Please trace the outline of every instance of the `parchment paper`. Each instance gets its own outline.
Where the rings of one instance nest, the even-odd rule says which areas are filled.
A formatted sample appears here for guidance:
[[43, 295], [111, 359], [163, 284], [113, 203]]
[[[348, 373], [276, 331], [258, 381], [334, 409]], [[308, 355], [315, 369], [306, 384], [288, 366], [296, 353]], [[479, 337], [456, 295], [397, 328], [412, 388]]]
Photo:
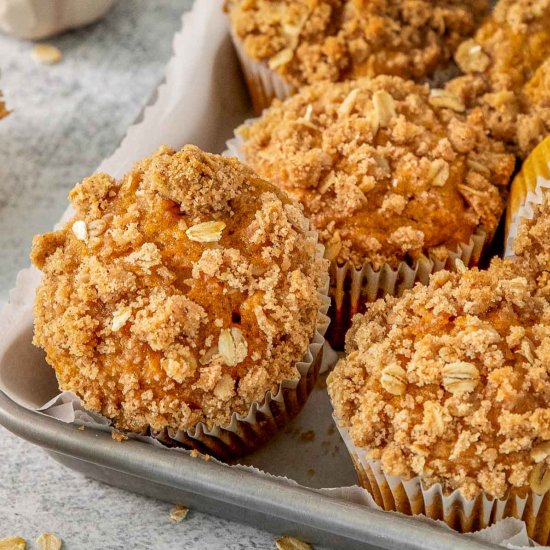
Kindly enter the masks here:
[[[113, 155], [102, 163], [99, 169], [119, 178], [139, 159], [150, 154], [164, 143], [177, 148], [189, 142], [213, 152], [222, 152], [235, 127], [251, 115], [246, 92], [230, 41], [225, 16], [222, 12], [223, 0], [197, 0], [192, 11], [184, 16], [182, 31], [174, 37], [174, 54], [167, 67], [165, 81], [159, 88], [156, 99], [144, 113], [143, 120], [129, 129], [125, 138]], [[351, 461], [332, 421], [331, 408], [322, 378], [303, 412], [264, 448], [236, 465], [224, 467], [251, 468], [275, 477], [282, 483], [300, 484], [333, 497], [376, 507], [368, 492], [354, 485], [356, 480]], [[83, 424], [92, 429], [109, 430], [109, 422], [97, 415], [84, 411], [76, 397], [66, 393], [59, 395], [53, 371], [45, 365], [43, 353], [32, 346], [32, 305], [39, 276], [37, 269], [29, 268], [19, 273], [16, 288], [10, 293], [10, 303], [0, 312], [0, 389], [19, 404], [57, 418], [61, 421]], [[473, 536], [509, 547], [530, 546], [524, 526], [519, 520], [508, 519]], [[146, 444], [160, 445], [156, 440], [135, 436]], [[71, 216], [70, 207], [64, 214], [62, 222]], [[168, 448], [165, 452], [188, 452]], [[417, 518], [435, 525], [431, 520]]]

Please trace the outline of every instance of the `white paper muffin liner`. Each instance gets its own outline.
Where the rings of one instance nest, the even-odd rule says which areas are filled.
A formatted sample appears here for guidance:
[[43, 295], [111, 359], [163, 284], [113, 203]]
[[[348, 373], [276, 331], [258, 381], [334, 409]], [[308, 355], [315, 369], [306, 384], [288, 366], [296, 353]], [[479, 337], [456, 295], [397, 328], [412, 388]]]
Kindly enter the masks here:
[[237, 53], [250, 94], [254, 110], [259, 115], [265, 108], [269, 107], [275, 98], [284, 100], [291, 96], [295, 91], [294, 86], [287, 82], [274, 70], [270, 69], [267, 63], [252, 59], [246, 52], [240, 39], [231, 31], [231, 37]]
[[441, 484], [435, 484], [426, 489], [418, 476], [405, 480], [397, 476], [388, 475], [382, 470], [380, 462], [368, 458], [368, 449], [362, 449], [355, 446], [348, 430], [339, 424], [338, 419], [334, 417], [336, 425], [349, 452], [355, 467], [360, 485], [370, 493], [378, 506], [387, 511], [399, 512], [408, 515], [421, 515], [444, 522], [453, 529], [463, 533], [471, 533], [485, 528], [505, 518], [512, 517], [525, 522], [529, 537], [543, 545], [548, 544], [550, 536], [550, 493], [540, 496], [528, 490], [521, 496], [512, 491], [506, 498], [498, 499], [482, 494], [472, 500], [465, 498], [458, 490], [446, 495]]
[[[455, 250], [449, 250], [448, 258], [441, 260], [429, 254], [420, 258], [412, 265], [402, 261], [395, 267], [385, 264], [376, 270], [368, 261], [359, 269], [349, 262], [341, 265], [333, 261], [330, 267], [330, 295], [332, 304], [329, 314], [331, 322], [327, 335], [327, 342], [334, 349], [340, 351], [344, 349], [345, 335], [351, 324], [351, 320], [355, 314], [363, 312], [366, 304], [387, 295], [400, 296], [404, 291], [413, 287], [416, 283], [427, 284], [431, 274], [444, 269], [455, 270], [456, 260], [461, 260], [466, 267], [475, 267], [479, 262], [485, 248], [490, 244], [491, 238], [481, 226], [471, 237], [468, 243], [460, 243]], [[243, 138], [235, 133], [234, 137], [226, 143], [227, 150], [224, 155], [236, 157], [243, 162], [247, 162], [241, 148], [244, 143]], [[250, 125], [259, 119], [255, 118], [245, 121], [244, 125]]]
[[514, 241], [517, 236], [520, 224], [523, 219], [533, 220], [536, 207], [542, 203], [545, 195], [550, 189], [550, 136], [536, 147], [524, 163], [519, 173], [514, 180], [511, 188], [508, 205], [507, 220], [505, 238], [505, 257], [514, 257]]

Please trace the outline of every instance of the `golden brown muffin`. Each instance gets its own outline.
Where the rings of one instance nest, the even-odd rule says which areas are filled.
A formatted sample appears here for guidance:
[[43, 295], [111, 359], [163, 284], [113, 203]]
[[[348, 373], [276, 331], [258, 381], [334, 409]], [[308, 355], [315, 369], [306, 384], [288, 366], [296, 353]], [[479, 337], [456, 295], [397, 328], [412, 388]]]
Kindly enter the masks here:
[[62, 389], [76, 393], [88, 409], [102, 413], [114, 421], [117, 427], [134, 431], [170, 428], [185, 430], [202, 421], [209, 426], [226, 424], [233, 413], [246, 413], [253, 402], [261, 402], [268, 390], [276, 389], [282, 381], [300, 378], [295, 362], [302, 360], [315, 331], [319, 305], [319, 289], [327, 276], [325, 262], [317, 257], [315, 236], [308, 232], [302, 211], [281, 192], [235, 160], [204, 153], [188, 145], [178, 152], [165, 148], [135, 165], [133, 171], [119, 181], [101, 173], [86, 179], [69, 193], [76, 215], [63, 229], [34, 238], [32, 260], [44, 273], [35, 304], [35, 344], [44, 348]]
[[548, 375], [550, 363], [550, 293], [548, 289], [538, 289], [534, 281], [526, 278], [515, 262], [495, 260], [488, 271], [471, 270], [459, 275], [444, 271], [433, 275], [429, 287], [419, 285], [399, 299], [390, 298], [376, 302], [362, 318], [357, 318], [347, 338], [347, 354], [329, 377], [328, 388], [339, 422], [348, 429], [356, 447], [370, 450], [370, 457], [380, 461], [384, 472], [407, 479], [419, 475], [426, 487], [441, 482], [446, 493], [458, 488], [467, 499], [483, 492], [492, 497], [504, 497], [510, 488], [529, 490], [531, 473], [550, 456], [550, 383]]
[[368, 451], [386, 473], [406, 479], [419, 476], [426, 487], [440, 482], [447, 493], [457, 489], [469, 500], [482, 492], [491, 497], [503, 498], [512, 489], [520, 495], [529, 489], [541, 495], [550, 489], [550, 475], [546, 475], [550, 462], [550, 249], [548, 245], [548, 218], [550, 214], [550, 195], [546, 195], [544, 203], [535, 213], [534, 221], [523, 221], [516, 243], [514, 260], [495, 259], [487, 271], [472, 270], [454, 274], [444, 271], [433, 275], [428, 287], [419, 285], [399, 299], [391, 297], [375, 302], [364, 316], [357, 316], [347, 336], [347, 354], [328, 378], [328, 387], [339, 423], [349, 431], [355, 445]]
[[488, 137], [484, 118], [479, 108], [465, 113], [465, 106], [456, 96], [396, 77], [380, 76], [375, 78], [339, 83], [321, 83], [305, 88], [284, 102], [276, 101], [257, 122], [242, 127], [238, 132], [244, 141], [242, 148], [243, 158], [262, 176], [284, 189], [302, 204], [326, 247], [326, 257], [339, 263], [350, 262], [359, 267], [368, 262], [377, 268], [386, 263], [395, 268], [402, 260], [411, 261], [429, 253], [442, 259], [460, 243], [467, 243], [480, 225], [491, 235], [495, 230], [505, 206], [506, 190], [515, 162], [513, 156], [506, 153], [502, 144]]
[[480, 28], [474, 38], [463, 43], [458, 49], [455, 56], [458, 65], [468, 75], [448, 84], [448, 89], [458, 94], [471, 105], [478, 104], [484, 109], [492, 135], [508, 142], [520, 156], [525, 157], [550, 131], [550, 25], [550, 0], [500, 0], [491, 16]]
[[420, 79], [432, 73], [439, 67], [445, 66], [462, 40], [474, 33], [481, 19], [489, 11], [486, 0], [448, 0], [433, 2], [425, 0], [276, 0], [229, 0], [230, 16], [234, 34], [241, 41], [248, 56], [255, 60], [265, 62], [288, 82], [297, 88], [323, 80], [337, 81], [364, 76], [388, 74], [409, 78]]

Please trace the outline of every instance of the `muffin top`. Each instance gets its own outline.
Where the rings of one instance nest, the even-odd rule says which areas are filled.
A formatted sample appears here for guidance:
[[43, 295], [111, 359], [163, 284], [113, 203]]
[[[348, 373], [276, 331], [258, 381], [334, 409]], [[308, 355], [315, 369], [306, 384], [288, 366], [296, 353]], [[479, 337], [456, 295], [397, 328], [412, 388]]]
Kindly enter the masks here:
[[548, 23], [550, 16], [550, 0], [500, 0], [491, 16], [480, 28], [473, 39], [466, 40], [457, 50], [455, 57], [458, 65], [468, 75], [448, 85], [449, 89], [471, 103], [483, 106], [492, 134], [512, 145], [520, 156], [525, 157], [550, 131], [550, 27]]
[[524, 272], [538, 281], [539, 287], [550, 283], [546, 281], [547, 274], [550, 270], [550, 194], [546, 191], [544, 195], [542, 204], [535, 207], [532, 220], [523, 219], [520, 224], [517, 235], [514, 241], [514, 248], [516, 260], [521, 262]]
[[[529, 276], [525, 267], [538, 252], [535, 247], [511, 261], [494, 260], [488, 271], [473, 270], [454, 274], [444, 271], [433, 275], [428, 287], [419, 285], [399, 299], [391, 297], [374, 303], [364, 316], [357, 316], [347, 338], [347, 356], [340, 361], [327, 383], [338, 421], [348, 430], [356, 446], [369, 450], [369, 456], [380, 461], [384, 472], [408, 479], [418, 475], [427, 486], [440, 482], [447, 493], [458, 488], [468, 499], [482, 491], [494, 497], [503, 497], [510, 488], [531, 489], [540, 494], [550, 489], [550, 416], [550, 287], [547, 270], [537, 281]], [[544, 212], [550, 213], [548, 202]], [[545, 252], [547, 267], [549, 251]]]
[[111, 418], [117, 427], [134, 431], [165, 428], [188, 429], [203, 421], [209, 426], [228, 423], [233, 413], [246, 413], [253, 402], [262, 401], [267, 390], [277, 389], [281, 381], [300, 378], [295, 363], [302, 360], [315, 331], [320, 301], [318, 291], [326, 281], [326, 265], [317, 252], [315, 235], [309, 232], [301, 208], [238, 161], [205, 153], [190, 145], [177, 152], [164, 148], [136, 165], [120, 182], [102, 173], [86, 179], [69, 193], [76, 215], [62, 230], [35, 237], [31, 259], [44, 275], [35, 300], [35, 344], [45, 349], [48, 361], [55, 369], [61, 389], [75, 392], [89, 409]]
[[324, 80], [337, 81], [364, 76], [388, 74], [417, 79], [425, 77], [450, 60], [456, 48], [466, 37], [471, 36], [488, 10], [488, 3], [484, 0], [447, 0], [434, 2], [425, 0], [229, 0], [231, 22], [235, 34], [243, 43], [246, 53], [253, 59], [265, 62], [286, 80], [297, 87]]
[[284, 102], [276, 101], [257, 122], [241, 127], [239, 132], [244, 141], [242, 152], [245, 159], [259, 174], [284, 189], [302, 204], [325, 245], [327, 258], [341, 262], [350, 261], [359, 266], [367, 261], [379, 266], [385, 263], [395, 266], [402, 260], [414, 260], [429, 250], [434, 256], [443, 258], [460, 243], [467, 243], [480, 224], [491, 234], [496, 228], [505, 205], [506, 187], [514, 167], [514, 157], [504, 152], [503, 144], [487, 137], [484, 118], [479, 108], [467, 112], [458, 98], [448, 93], [396, 77], [381, 76], [340, 83], [320, 83], [305, 88]]

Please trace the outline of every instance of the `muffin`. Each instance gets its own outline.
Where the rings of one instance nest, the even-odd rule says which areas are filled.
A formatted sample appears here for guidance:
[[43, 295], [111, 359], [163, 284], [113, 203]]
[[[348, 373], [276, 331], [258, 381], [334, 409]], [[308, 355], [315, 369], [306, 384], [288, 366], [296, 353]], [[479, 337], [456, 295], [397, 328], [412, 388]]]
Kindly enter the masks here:
[[119, 181], [101, 173], [86, 179], [69, 193], [76, 215], [61, 230], [35, 237], [31, 259], [44, 274], [36, 296], [34, 344], [45, 350], [47, 361], [55, 370], [61, 390], [74, 392], [88, 409], [111, 419], [116, 428], [138, 433], [150, 432], [171, 444], [183, 444], [226, 459], [251, 451], [302, 407], [315, 380], [321, 359], [322, 331], [326, 326], [327, 298], [320, 294], [327, 279], [325, 261], [301, 210], [282, 191], [264, 181], [238, 161], [205, 153], [190, 145], [177, 152], [164, 148], [135, 165], [133, 171]]
[[446, 0], [435, 2], [426, 1], [379, 0], [375, 2], [362, 0], [228, 0], [232, 33], [257, 112], [268, 106], [274, 97], [283, 99], [302, 86], [326, 80], [336, 82], [360, 77], [387, 74], [420, 80], [448, 64], [458, 45], [466, 38], [473, 35], [482, 18], [488, 11], [488, 3], [484, 0]]
[[[335, 414], [355, 464], [360, 481], [383, 509], [423, 515], [446, 521], [453, 528], [465, 532], [477, 530], [504, 517], [513, 516], [525, 520], [529, 535], [542, 545], [548, 542], [550, 519], [547, 493], [550, 488], [550, 378], [550, 286], [548, 282], [549, 248], [543, 251], [546, 261], [537, 278], [527, 267], [535, 255], [540, 259], [538, 244], [520, 249], [515, 261], [495, 259], [487, 271], [472, 270], [461, 273], [440, 272], [432, 276], [429, 286], [417, 286], [398, 299], [391, 296], [372, 305], [364, 316], [357, 316], [347, 338], [347, 354], [328, 377], [328, 388]], [[547, 200], [536, 222], [525, 229], [526, 234], [539, 233], [547, 224], [550, 204]]]
[[263, 177], [282, 188], [301, 203], [326, 248], [326, 256], [332, 263], [333, 322], [330, 329], [331, 343], [340, 348], [351, 317], [381, 292], [391, 291], [391, 285], [411, 286], [418, 274], [425, 280], [434, 267], [442, 268], [452, 255], [460, 255], [466, 264], [473, 265], [479, 260], [483, 243], [494, 234], [505, 206], [507, 186], [515, 164], [514, 156], [505, 152], [503, 144], [487, 137], [484, 117], [478, 108], [467, 112], [458, 98], [444, 91], [390, 76], [339, 83], [321, 83], [305, 88], [284, 102], [277, 101], [257, 120], [246, 124], [237, 131], [239, 138], [230, 145], [230, 152], [238, 155]]
[[471, 105], [481, 105], [485, 113], [493, 136], [506, 142], [523, 159], [550, 131], [550, 28], [548, 24], [550, 17], [550, 0], [500, 0], [491, 16], [480, 28], [473, 39], [466, 40], [457, 50], [455, 57], [458, 65], [467, 75], [449, 83], [447, 88]]

